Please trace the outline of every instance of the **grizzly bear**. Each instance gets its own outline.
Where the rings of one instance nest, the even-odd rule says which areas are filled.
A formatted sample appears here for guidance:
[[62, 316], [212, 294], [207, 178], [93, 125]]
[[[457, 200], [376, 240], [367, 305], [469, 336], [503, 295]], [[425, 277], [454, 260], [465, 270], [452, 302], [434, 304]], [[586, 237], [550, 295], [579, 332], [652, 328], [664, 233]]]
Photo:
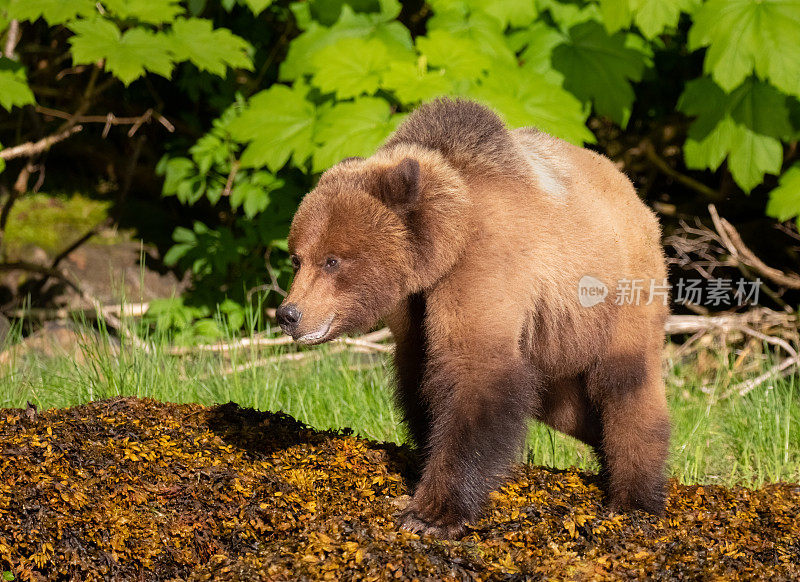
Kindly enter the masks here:
[[[303, 198], [291, 225], [288, 244], [296, 273], [289, 293], [276, 313], [281, 327], [299, 343], [316, 344], [386, 321], [395, 338], [396, 398], [424, 463], [414, 494], [400, 518], [404, 529], [446, 537], [462, 535], [466, 523], [477, 518], [490, 492], [500, 484], [512, 461], [520, 456], [531, 416], [592, 446], [599, 457], [609, 506], [614, 510], [640, 509], [657, 514], [663, 511], [669, 423], [661, 366], [666, 307], [665, 266], [657, 218], [639, 199], [630, 181], [606, 158], [531, 128], [508, 130], [493, 111], [472, 101], [440, 99], [416, 108], [371, 158], [347, 158], [324, 173], [315, 188]], [[611, 293], [624, 286], [634, 293]]]

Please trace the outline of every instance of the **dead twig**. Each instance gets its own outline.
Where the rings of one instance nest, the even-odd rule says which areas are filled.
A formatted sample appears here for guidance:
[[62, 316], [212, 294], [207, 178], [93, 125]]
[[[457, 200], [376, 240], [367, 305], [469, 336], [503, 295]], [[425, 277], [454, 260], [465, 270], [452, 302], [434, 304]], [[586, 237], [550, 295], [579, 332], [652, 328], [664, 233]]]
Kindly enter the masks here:
[[648, 139], [642, 145], [642, 149], [648, 159], [658, 170], [693, 190], [712, 200], [719, 200], [722, 198], [721, 193], [707, 186], [701, 182], [674, 169], [663, 159], [657, 154], [653, 145]]
[[149, 346], [134, 334], [128, 332], [120, 319], [109, 307], [105, 306], [92, 294], [79, 285], [61, 269], [57, 268], [53, 269], [48, 267], [25, 261], [15, 261], [0, 263], [0, 272], [18, 270], [36, 273], [59, 280], [76, 292], [80, 298], [93, 308], [100, 318], [110, 327], [117, 330], [120, 334], [130, 340], [133, 345], [146, 351], [150, 351]]
[[731, 256], [780, 286], [796, 289], [800, 289], [800, 276], [792, 273], [788, 274], [767, 265], [754, 254], [744, 243], [735, 227], [719, 215], [714, 205], [710, 204], [708, 208], [715, 228]]
[[42, 153], [48, 150], [55, 144], [66, 139], [79, 132], [84, 128], [80, 125], [75, 125], [63, 130], [58, 133], [51, 135], [34, 142], [29, 142], [12, 147], [0, 150], [0, 158], [6, 161], [22, 157], [31, 157]]
[[151, 108], [144, 112], [142, 115], [134, 117], [118, 117], [113, 113], [109, 113], [105, 115], [83, 115], [75, 116], [74, 114], [37, 105], [35, 110], [44, 115], [73, 121], [77, 123], [101, 123], [105, 126], [101, 137], [106, 138], [111, 126], [123, 126], [128, 125], [132, 126], [128, 133], [129, 138], [133, 136], [143, 124], [155, 120], [167, 129], [170, 133], [174, 132], [175, 128], [171, 122], [160, 114], [156, 112]]
[[20, 37], [20, 27], [18, 19], [14, 19], [9, 22], [6, 32], [6, 40], [3, 52], [4, 57], [13, 60], [16, 55], [15, 51]]
[[754, 378], [730, 387], [721, 397], [722, 400], [736, 394], [743, 396], [765, 383], [773, 378], [786, 376], [791, 373], [794, 368], [800, 364], [800, 355], [795, 355], [785, 359], [762, 374]]
[[[228, 353], [235, 350], [251, 348], [274, 347], [292, 344], [294, 340], [289, 336], [270, 337], [256, 336], [249, 338], [244, 338], [231, 342], [219, 342], [212, 344], [185, 347], [177, 346], [169, 349], [168, 353], [172, 355], [185, 355], [202, 352], [219, 353]], [[393, 347], [377, 343], [391, 337], [391, 333], [386, 327], [374, 332], [364, 335], [359, 338], [338, 338], [331, 343], [342, 343], [346, 345], [363, 347], [374, 351], [391, 352]]]
[[[81, 308], [65, 308], [22, 308], [9, 310], [3, 312], [9, 317], [24, 319], [49, 320], [65, 320], [84, 317], [89, 318], [96, 318], [101, 317], [93, 307]], [[149, 302], [141, 303], [130, 303], [110, 305], [104, 305], [105, 310], [120, 318], [143, 317], [149, 308]]]

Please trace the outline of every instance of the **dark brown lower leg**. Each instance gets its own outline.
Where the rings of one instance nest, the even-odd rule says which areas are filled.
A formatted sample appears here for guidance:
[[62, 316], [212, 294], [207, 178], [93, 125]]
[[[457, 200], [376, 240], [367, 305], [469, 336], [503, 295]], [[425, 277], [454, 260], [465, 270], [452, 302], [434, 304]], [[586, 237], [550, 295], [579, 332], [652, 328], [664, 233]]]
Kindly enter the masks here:
[[427, 447], [430, 428], [430, 412], [421, 392], [424, 371], [427, 358], [426, 340], [424, 329], [425, 300], [421, 294], [410, 296], [404, 319], [399, 325], [403, 329], [395, 331], [396, 343], [394, 360], [397, 383], [395, 398], [403, 413], [403, 418], [409, 431], [409, 435], [419, 450], [424, 453]]
[[670, 426], [663, 385], [660, 375], [660, 364], [656, 355], [643, 355], [609, 358], [595, 365], [587, 375], [587, 389], [600, 410], [603, 434], [599, 454], [611, 507], [616, 510], [640, 509], [655, 514], [662, 514], [664, 507], [666, 490], [665, 483], [665, 465], [668, 452]]
[[490, 492], [499, 485], [515, 456], [521, 451], [526, 431], [526, 423], [536, 391], [533, 373], [520, 366], [510, 366], [506, 361], [503, 372], [488, 373], [484, 370], [470, 374], [453, 370], [447, 373], [447, 365], [431, 366], [436, 371], [426, 376], [424, 390], [431, 404], [433, 422], [429, 439], [427, 464], [413, 498], [401, 519], [403, 527], [412, 531], [454, 538], [462, 533], [466, 522], [477, 518]]

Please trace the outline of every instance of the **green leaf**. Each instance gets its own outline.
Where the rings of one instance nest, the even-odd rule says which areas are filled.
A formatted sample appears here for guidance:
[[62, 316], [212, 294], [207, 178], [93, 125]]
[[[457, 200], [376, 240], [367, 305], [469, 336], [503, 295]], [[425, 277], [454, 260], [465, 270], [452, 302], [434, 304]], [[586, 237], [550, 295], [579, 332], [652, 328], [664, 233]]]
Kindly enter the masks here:
[[253, 14], [257, 16], [272, 4], [273, 0], [244, 0], [244, 2], [253, 13]]
[[443, 70], [430, 72], [420, 63], [416, 65], [408, 62], [399, 62], [395, 61], [390, 63], [389, 68], [382, 76], [382, 88], [392, 91], [403, 104], [412, 104], [431, 99], [435, 97], [449, 93], [452, 89], [452, 84], [448, 79]]
[[420, 51], [427, 59], [429, 65], [443, 70], [445, 75], [452, 80], [472, 80], [478, 78], [485, 71], [491, 67], [491, 59], [483, 53], [480, 46], [474, 41], [456, 36], [449, 32], [441, 30], [433, 30], [425, 37], [418, 37], [417, 46]]
[[300, 166], [311, 156], [313, 146], [312, 138], [316, 114], [316, 110], [313, 104], [306, 100], [304, 89], [297, 84], [291, 89], [282, 85], [275, 85], [251, 98], [247, 109], [236, 119], [231, 122], [229, 129], [234, 139], [249, 143], [241, 158], [241, 162], [244, 167], [260, 167], [266, 165], [272, 172], [276, 172], [283, 167], [291, 156], [295, 165]]
[[689, 33], [689, 48], [693, 50], [708, 46], [703, 68], [724, 90], [730, 91], [740, 84], [754, 71], [761, 78], [769, 81], [777, 88], [789, 94], [800, 95], [800, 30], [800, 0], [710, 0], [695, 13], [693, 25]]
[[223, 77], [228, 67], [252, 70], [252, 63], [248, 55], [253, 49], [245, 40], [224, 28], [213, 29], [212, 21], [206, 19], [191, 18], [176, 20], [172, 27], [172, 48], [176, 61], [187, 60], [193, 63], [199, 69]]
[[728, 160], [728, 166], [735, 181], [746, 193], [761, 183], [765, 173], [776, 174], [780, 173], [782, 162], [783, 149], [779, 140], [753, 132], [743, 126], [739, 125], [734, 136]]
[[21, 107], [27, 105], [35, 103], [35, 98], [27, 83], [24, 66], [4, 57], [0, 58], [0, 106], [9, 111], [15, 106]]
[[190, 159], [179, 157], [170, 159], [164, 158], [159, 164], [157, 171], [159, 175], [163, 175], [165, 179], [162, 189], [163, 195], [167, 196], [177, 194], [181, 184], [195, 173], [195, 167]]
[[563, 84], [563, 75], [552, 67], [551, 61], [554, 48], [565, 41], [564, 35], [554, 28], [542, 22], [538, 22], [527, 28], [512, 35], [509, 41], [515, 51], [519, 52], [519, 60], [525, 69], [543, 76], [551, 83], [561, 85]]
[[727, 155], [729, 168], [736, 183], [745, 191], [749, 191], [761, 182], [765, 173], [779, 173], [782, 160], [782, 149], [779, 138], [791, 132], [791, 125], [785, 96], [776, 91], [774, 87], [751, 78], [731, 93], [726, 93], [708, 77], [689, 82], [679, 100], [678, 109], [687, 115], [696, 117], [689, 130], [683, 153], [688, 167], [697, 169], [706, 168], [716, 170]]
[[566, 33], [573, 27], [579, 24], [591, 21], [596, 22], [601, 22], [602, 18], [598, 5], [592, 4], [581, 6], [576, 3], [562, 3], [557, 0], [537, 0], [537, 6], [540, 12], [545, 10], [549, 12], [553, 21], [562, 31]]
[[650, 62], [649, 55], [630, 46], [626, 41], [626, 35], [618, 32], [610, 37], [598, 22], [591, 21], [576, 25], [570, 29], [568, 42], [556, 47], [553, 51], [552, 61], [555, 68], [564, 74], [564, 87], [583, 101], [593, 101], [598, 114], [607, 116], [624, 127], [629, 119], [634, 98], [631, 81], [640, 81], [645, 68]]
[[681, 12], [692, 12], [700, 5], [700, 0], [599, 0], [602, 21], [610, 34], [627, 27], [634, 21], [641, 32], [647, 39], [651, 39], [668, 29], [673, 29], [677, 26]]
[[632, 22], [633, 14], [631, 7], [631, 0], [599, 0], [600, 11], [602, 15], [602, 22], [608, 32], [612, 34], [622, 29], [628, 28]]
[[78, 20], [68, 26], [76, 33], [70, 40], [74, 64], [90, 64], [104, 59], [107, 70], [119, 78], [126, 86], [149, 71], [169, 78], [174, 65], [171, 51], [172, 45], [171, 39], [163, 33], [150, 31], [143, 28], [131, 28], [122, 35], [115, 24], [105, 19], [96, 18], [92, 20]]
[[375, 39], [345, 38], [321, 50], [314, 55], [313, 62], [316, 71], [313, 77], [313, 83], [325, 93], [335, 93], [339, 99], [345, 99], [363, 94], [373, 94], [379, 87], [382, 73], [386, 70], [389, 60], [389, 53], [382, 41]]
[[785, 172], [779, 179], [779, 186], [774, 189], [770, 192], [770, 198], [766, 210], [767, 215], [775, 218], [780, 221], [785, 221], [800, 215], [800, 163], [796, 163]]
[[[0, 158], [0, 173], [1, 173], [5, 170], [6, 164], [5, 160], [1, 157]], [[3, 147], [1, 143], [0, 146], [0, 151], [2, 151]]]
[[498, 67], [491, 70], [486, 80], [470, 91], [470, 96], [482, 101], [500, 112], [510, 126], [515, 127], [532, 126], [577, 144], [585, 142], [594, 142], [594, 137], [585, 125], [586, 114], [580, 102], [572, 95], [557, 85], [551, 84], [543, 77], [519, 68], [514, 69]]
[[270, 200], [269, 194], [273, 191], [283, 186], [284, 182], [268, 172], [261, 171], [254, 174], [247, 179], [235, 184], [231, 192], [230, 203], [233, 210], [242, 207], [247, 218], [252, 218], [257, 214], [265, 210], [269, 204]]
[[439, 30], [448, 32], [458, 38], [472, 41], [474, 46], [479, 47], [481, 52], [489, 57], [495, 62], [510, 65], [516, 64], [515, 58], [506, 41], [503, 31], [503, 27], [498, 19], [486, 12], [478, 11], [470, 13], [465, 11], [449, 10], [436, 15], [427, 22], [427, 29], [429, 33]]
[[314, 152], [313, 164], [312, 168], [314, 172], [321, 172], [346, 157], [371, 155], [396, 127], [403, 116], [392, 117], [390, 104], [381, 98], [364, 97], [351, 102], [340, 103], [335, 105], [320, 116], [314, 137], [319, 146]]
[[180, 0], [101, 0], [113, 16], [123, 19], [131, 18], [144, 22], [152, 24], [159, 24], [172, 21], [177, 16], [184, 13], [184, 9], [180, 4]]
[[280, 80], [294, 80], [305, 74], [312, 74], [315, 70], [313, 63], [314, 56], [321, 50], [345, 38], [376, 39], [382, 41], [394, 60], [413, 59], [412, 41], [409, 30], [399, 22], [394, 21], [383, 12], [376, 14], [356, 14], [348, 5], [344, 5], [339, 19], [336, 24], [328, 28], [312, 22], [307, 30], [291, 42], [285, 60], [281, 63], [279, 76]]
[[691, 13], [700, 5], [702, 0], [632, 0], [635, 12], [634, 21], [644, 37], [650, 40], [668, 29], [676, 29], [682, 12]]
[[96, 12], [95, 1], [89, 0], [10, 0], [7, 11], [9, 19], [34, 21], [41, 17], [51, 26], [69, 21], [79, 16], [88, 16]]

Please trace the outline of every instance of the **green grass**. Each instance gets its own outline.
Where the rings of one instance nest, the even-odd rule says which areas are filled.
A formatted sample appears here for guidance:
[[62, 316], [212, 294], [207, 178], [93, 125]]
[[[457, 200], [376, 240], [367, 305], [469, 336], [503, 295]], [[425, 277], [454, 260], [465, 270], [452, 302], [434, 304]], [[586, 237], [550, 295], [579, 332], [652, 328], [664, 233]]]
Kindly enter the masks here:
[[[243, 406], [266, 410], [282, 410], [317, 428], [350, 427], [366, 438], [402, 442], [405, 436], [391, 396], [392, 375], [388, 357], [367, 358], [353, 353], [329, 354], [329, 348], [320, 347], [327, 355], [307, 363], [273, 363], [230, 374], [221, 373], [226, 366], [246, 364], [264, 356], [244, 348], [233, 354], [231, 362], [224, 362], [214, 355], [179, 357], [166, 354], [166, 342], [155, 341], [151, 354], [123, 345], [118, 357], [104, 349], [102, 332], [100, 343], [84, 341], [80, 357], [30, 359], [23, 365], [0, 367], [0, 407], [23, 407], [28, 400], [42, 408], [63, 407], [114, 396], [129, 395], [175, 402], [224, 403], [232, 400]], [[730, 362], [720, 360], [717, 380], [702, 390], [690, 367], [674, 367], [666, 374], [673, 427], [669, 473], [683, 482], [756, 485], [775, 480], [800, 481], [800, 386], [795, 375], [769, 382], [743, 397], [718, 398], [728, 384]], [[589, 448], [538, 423], [532, 423], [527, 445], [527, 459], [533, 463], [561, 468], [572, 466], [593, 470], [596, 466]]]

